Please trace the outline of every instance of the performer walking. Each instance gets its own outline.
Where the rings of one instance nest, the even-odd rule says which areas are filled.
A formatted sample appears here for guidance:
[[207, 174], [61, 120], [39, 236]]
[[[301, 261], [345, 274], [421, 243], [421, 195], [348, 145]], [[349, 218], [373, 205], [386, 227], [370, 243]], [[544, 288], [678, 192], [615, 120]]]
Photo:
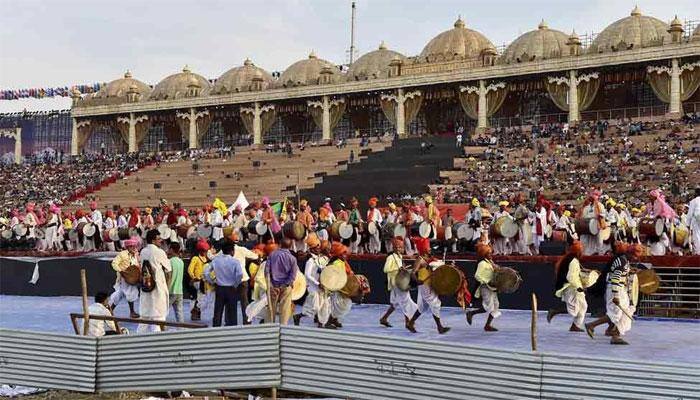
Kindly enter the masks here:
[[632, 272], [628, 256], [634, 260], [641, 256], [642, 252], [642, 247], [637, 244], [626, 246], [626, 254], [619, 254], [615, 256], [611, 263], [611, 269], [607, 279], [606, 302], [606, 315], [596, 320], [585, 325], [586, 332], [592, 339], [594, 336], [594, 329], [599, 325], [612, 322], [615, 326], [610, 332], [612, 337], [610, 343], [617, 345], [627, 345], [628, 343], [622, 337], [631, 329], [632, 321], [631, 317], [636, 310], [636, 306], [632, 304], [629, 293], [629, 288], [628, 281]]
[[601, 232], [607, 225], [605, 219], [606, 214], [603, 205], [599, 200], [601, 193], [599, 190], [593, 189], [589, 194], [580, 213], [580, 217], [587, 220], [590, 219], [596, 219], [599, 224], [599, 232], [595, 235], [584, 233], [579, 233], [579, 237], [584, 249], [584, 255], [605, 254], [605, 248]]
[[556, 274], [556, 289], [555, 296], [560, 298], [566, 305], [566, 311], [554, 308], [549, 310], [547, 316], [548, 324], [556, 314], [567, 312], [573, 317], [573, 321], [569, 329], [572, 332], [583, 332], [584, 325], [584, 321], [588, 306], [586, 299], [584, 285], [582, 281], [582, 269], [580, 263], [580, 258], [583, 253], [583, 247], [580, 241], [575, 241], [569, 248], [568, 252], [560, 258], [555, 268]]
[[[342, 322], [347, 315], [351, 311], [352, 305], [352, 300], [338, 291], [336, 291], [331, 293], [329, 298], [331, 311], [331, 316], [326, 326], [330, 328], [342, 328]], [[339, 242], [333, 242], [331, 246], [331, 257], [327, 266], [334, 265], [339, 266], [345, 270], [348, 277], [355, 275], [347, 261], [347, 257], [349, 252], [346, 246]]]
[[[511, 254], [512, 250], [512, 245], [509, 238], [499, 237], [493, 237], [493, 253], [500, 255], [507, 255]], [[512, 218], [508, 210], [510, 203], [504, 200], [498, 203], [499, 207], [499, 211], [495, 212], [493, 216], [493, 222], [497, 221], [500, 217], [507, 216], [508, 218]]]
[[404, 241], [402, 237], [395, 237], [393, 240], [393, 249], [392, 253], [388, 255], [385, 262], [383, 271], [387, 274], [387, 287], [390, 293], [390, 305], [387, 311], [380, 319], [380, 324], [387, 327], [392, 327], [388, 320], [391, 314], [396, 310], [404, 314], [405, 323], [405, 327], [409, 330], [415, 333], [415, 329], [409, 324], [411, 316], [412, 318], [418, 309], [417, 305], [412, 299], [410, 295], [410, 291], [400, 289], [396, 284], [396, 278], [399, 272], [404, 269], [402, 257], [404, 250]]
[[374, 224], [375, 228], [374, 233], [370, 233], [368, 248], [370, 254], [378, 254], [381, 250], [380, 232], [383, 220], [381, 213], [377, 207], [378, 198], [373, 197], [368, 200], [369, 209], [367, 213], [367, 224]]
[[213, 286], [206, 282], [204, 278], [204, 271], [206, 266], [210, 261], [208, 257], [208, 253], [210, 246], [206, 240], [201, 239], [195, 244], [195, 249], [197, 253], [190, 261], [188, 268], [188, 274], [192, 283], [196, 290], [197, 296], [191, 310], [191, 321], [200, 321], [202, 313], [207, 311], [213, 302]]
[[[145, 263], [149, 262], [155, 286], [150, 292], [142, 292], [140, 299], [140, 313], [143, 318], [158, 321], [165, 321], [167, 317], [169, 308], [169, 286], [171, 278], [172, 269], [166, 253], [160, 248], [162, 241], [157, 230], [152, 230], [147, 232], [146, 239], [147, 245], [142, 249], [140, 254], [142, 265], [142, 269], [146, 268]], [[137, 328], [138, 333], [163, 330], [156, 325], [150, 325], [140, 324]]]
[[294, 315], [293, 320], [295, 325], [299, 325], [302, 317], [305, 316], [313, 318], [320, 328], [326, 325], [330, 316], [330, 307], [328, 294], [323, 286], [319, 281], [321, 271], [329, 263], [329, 258], [325, 255], [321, 254], [322, 247], [321, 242], [315, 234], [311, 234], [306, 241], [309, 252], [309, 257], [306, 262], [305, 267], [305, 274], [308, 292], [301, 313]]
[[141, 241], [138, 236], [134, 236], [124, 241], [125, 250], [119, 252], [112, 261], [111, 264], [116, 273], [116, 278], [114, 286], [115, 291], [110, 297], [110, 308], [112, 312], [122, 299], [126, 299], [130, 312], [130, 318], [139, 318], [140, 316], [135, 310], [134, 303], [139, 297], [139, 290], [138, 281], [127, 282], [124, 275], [130, 267], [136, 267], [140, 272], [140, 262], [139, 248]]
[[422, 313], [429, 311], [432, 313], [434, 319], [437, 327], [438, 333], [443, 334], [449, 331], [451, 328], [442, 326], [440, 317], [441, 301], [430, 285], [430, 281], [433, 270], [444, 263], [430, 256], [430, 242], [428, 238], [414, 238], [415, 247], [419, 254], [414, 265], [413, 273], [418, 283], [418, 288], [417, 309], [412, 317], [409, 321], [407, 327], [411, 332], [415, 332], [415, 323]]
[[473, 316], [482, 313], [488, 312], [488, 317], [485, 325], [484, 330], [488, 332], [494, 332], [499, 330], [491, 325], [493, 320], [501, 316], [501, 312], [499, 309], [499, 302], [497, 289], [491, 285], [495, 272], [498, 267], [491, 258], [492, 254], [492, 250], [490, 245], [483, 243], [478, 243], [476, 247], [478, 260], [477, 269], [475, 274], [475, 278], [480, 284], [474, 296], [482, 299], [482, 305], [477, 309], [466, 312], [466, 318], [469, 325], [471, 325]]
[[359, 253], [359, 247], [361, 242], [361, 238], [363, 230], [361, 225], [364, 221], [361, 216], [359, 208], [359, 202], [357, 198], [353, 197], [350, 202], [351, 206], [351, 210], [349, 216], [349, 223], [354, 226], [355, 234], [355, 240], [351, 239], [349, 253], [355, 254]]

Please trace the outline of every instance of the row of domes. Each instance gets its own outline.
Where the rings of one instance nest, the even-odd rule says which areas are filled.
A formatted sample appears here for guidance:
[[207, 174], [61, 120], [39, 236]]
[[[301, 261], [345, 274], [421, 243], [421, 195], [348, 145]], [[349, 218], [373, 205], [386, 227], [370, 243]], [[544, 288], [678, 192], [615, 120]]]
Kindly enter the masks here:
[[[161, 100], [268, 89], [276, 86], [289, 87], [340, 82], [344, 80], [361, 80], [388, 77], [391, 63], [406, 62], [408, 58], [395, 51], [390, 50], [382, 43], [379, 48], [358, 58], [344, 74], [330, 62], [317, 57], [313, 52], [305, 59], [293, 63], [275, 80], [271, 74], [246, 59], [243, 65], [226, 71], [213, 85], [204, 77], [192, 72], [186, 67], [179, 73], [166, 77], [152, 89], [146, 84], [134, 79], [128, 71], [123, 78], [111, 82], [93, 96], [97, 98], [114, 97], [126, 97], [129, 92], [136, 93], [138, 100]], [[683, 29], [677, 17], [669, 24], [651, 16], [643, 16], [636, 6], [629, 16], [612, 23], [599, 34], [588, 48], [588, 53], [602, 53], [633, 48], [641, 48], [671, 43], [671, 31]], [[483, 34], [466, 27], [461, 17], [454, 24], [454, 28], [439, 34], [428, 43], [414, 62], [434, 62], [457, 59], [474, 59], [487, 55], [497, 55], [496, 48]], [[569, 45], [580, 43], [574, 31], [571, 35], [549, 28], [543, 20], [536, 29], [523, 34], [510, 44], [498, 59], [498, 63], [512, 63], [561, 57], [568, 54]], [[693, 33], [692, 40], [700, 40], [700, 24]]]

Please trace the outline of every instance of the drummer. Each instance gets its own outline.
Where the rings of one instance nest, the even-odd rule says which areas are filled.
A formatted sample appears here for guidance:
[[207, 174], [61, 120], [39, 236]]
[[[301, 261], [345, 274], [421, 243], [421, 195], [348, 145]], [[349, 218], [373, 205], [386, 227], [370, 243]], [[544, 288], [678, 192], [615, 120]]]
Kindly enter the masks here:
[[404, 268], [403, 264], [402, 255], [404, 251], [404, 241], [402, 237], [396, 237], [392, 239], [394, 243], [392, 253], [388, 255], [385, 262], [383, 271], [387, 274], [387, 286], [390, 293], [390, 305], [387, 311], [380, 319], [380, 324], [387, 327], [393, 327], [387, 320], [396, 309], [404, 315], [405, 323], [405, 327], [415, 334], [415, 328], [409, 324], [410, 318], [414, 316], [417, 310], [417, 305], [412, 299], [408, 290], [403, 290], [397, 287], [395, 281], [399, 271]]
[[404, 246], [406, 255], [411, 256], [415, 253], [411, 239], [410, 234], [412, 226], [417, 222], [416, 216], [413, 211], [411, 205], [407, 202], [402, 203], [402, 212], [399, 217], [399, 223], [403, 224], [405, 228], [407, 234], [404, 238]]
[[431, 195], [425, 195], [424, 199], [426, 206], [425, 211], [424, 220], [428, 222], [432, 225], [432, 236], [429, 238], [433, 240], [437, 239], [437, 229], [441, 224], [440, 213], [438, 209], [435, 205], [433, 199]]
[[331, 214], [332, 211], [329, 204], [327, 203], [318, 209], [318, 220], [316, 230], [319, 240], [329, 240], [329, 235], [328, 231], [332, 223]]
[[470, 326], [474, 315], [487, 312], [489, 314], [485, 325], [484, 330], [488, 332], [494, 332], [499, 330], [491, 325], [493, 320], [501, 316], [501, 312], [499, 309], [499, 302], [497, 289], [491, 285], [497, 265], [492, 261], [492, 249], [490, 245], [480, 242], [476, 247], [478, 262], [475, 277], [476, 281], [480, 284], [474, 296], [478, 298], [482, 298], [482, 304], [478, 309], [468, 311], [465, 318]]
[[611, 271], [608, 275], [607, 281], [606, 300], [606, 315], [596, 320], [585, 325], [586, 332], [592, 339], [594, 336], [594, 329], [599, 325], [612, 322], [615, 328], [608, 332], [612, 337], [610, 343], [616, 345], [627, 345], [628, 343], [622, 338], [631, 328], [632, 322], [631, 318], [636, 310], [628, 293], [628, 282], [631, 278], [629, 274], [633, 273], [630, 267], [630, 259], [634, 261], [642, 255], [642, 246], [637, 244], [626, 246], [626, 254], [618, 254], [613, 260], [611, 266]]
[[465, 222], [474, 230], [474, 234], [471, 240], [474, 242], [476, 242], [480, 240], [482, 232], [482, 223], [483, 213], [480, 204], [479, 200], [475, 197], [473, 197], [470, 204], [470, 208], [469, 212], [465, 214]]
[[142, 220], [142, 224], [144, 228], [145, 232], [153, 229], [156, 227], [152, 210], [153, 209], [149, 207], [145, 207], [144, 210], [144, 214]]
[[[493, 237], [493, 254], [500, 255], [510, 255], [512, 251], [512, 245], [509, 238], [499, 237]], [[499, 207], [499, 211], [495, 212], [493, 216], [493, 222], [491, 223], [495, 223], [499, 218], [505, 216], [512, 218], [508, 210], [510, 204], [507, 200], [503, 200], [498, 203]]]
[[139, 297], [139, 286], [127, 283], [120, 273], [124, 271], [129, 267], [133, 265], [140, 266], [139, 248], [141, 243], [139, 236], [134, 236], [124, 241], [124, 245], [126, 249], [118, 253], [110, 264], [116, 273], [116, 278], [114, 286], [115, 291], [110, 297], [109, 303], [110, 310], [114, 312], [115, 307], [120, 303], [122, 299], [126, 299], [130, 312], [130, 318], [139, 318], [140, 316], [135, 310], [134, 303]]
[[[452, 208], [446, 208], [446, 214], [441, 217], [441, 225], [445, 228], [445, 232], [451, 231], [455, 223], [455, 219], [452, 214]], [[457, 252], [457, 241], [452, 239], [451, 250], [452, 254]]]
[[213, 286], [208, 283], [204, 279], [204, 271], [206, 266], [210, 261], [208, 254], [210, 249], [209, 243], [205, 239], [201, 239], [195, 244], [196, 255], [192, 257], [187, 271], [191, 281], [197, 292], [197, 297], [192, 306], [191, 313], [191, 319], [194, 321], [200, 321], [202, 313], [207, 313], [209, 308], [213, 305]]
[[101, 212], [97, 206], [97, 202], [93, 200], [89, 205], [91, 211], [89, 219], [95, 225], [96, 233], [94, 237], [95, 250], [101, 249], [102, 245], [103, 216]]
[[[384, 224], [391, 223], [399, 223], [399, 214], [397, 210], [397, 206], [391, 201], [388, 205], [388, 209], [385, 218], [383, 218]], [[392, 237], [385, 237], [384, 242], [387, 253], [391, 253], [393, 250], [393, 243], [394, 241]]]
[[[303, 225], [307, 233], [311, 232], [314, 224], [314, 218], [310, 211], [310, 208], [306, 199], [301, 199], [299, 203], [299, 211], [296, 215], [296, 221]], [[307, 251], [307, 244], [304, 238], [300, 240], [295, 240], [293, 250], [298, 251]]]
[[[304, 272], [306, 279], [308, 293], [302, 308], [302, 312], [294, 315], [293, 318], [294, 325], [299, 325], [302, 317], [306, 316], [314, 319], [320, 329], [327, 325], [330, 315], [330, 306], [328, 293], [319, 280], [321, 271], [329, 263], [329, 258], [325, 255], [320, 253], [322, 249], [321, 242], [317, 235], [312, 233], [308, 235], [306, 242], [309, 252], [309, 256], [305, 264]], [[328, 325], [329, 328], [334, 328], [334, 325]]]
[[[116, 222], [114, 216], [114, 212], [111, 210], [107, 210], [105, 213], [105, 217], [103, 221], [103, 230], [107, 231], [112, 229], [116, 229]], [[106, 251], [115, 251], [115, 244], [113, 241], [103, 242], [103, 246]]]
[[212, 227], [212, 244], [218, 251], [222, 243], [224, 237], [223, 233], [224, 215], [227, 211], [227, 207], [225, 203], [217, 197], [213, 203], [211, 207], [212, 211], [210, 218], [210, 223]]
[[406, 328], [415, 333], [415, 323], [422, 313], [431, 311], [437, 327], [438, 333], [443, 334], [449, 331], [452, 328], [443, 326], [440, 318], [441, 300], [431, 287], [430, 280], [434, 269], [445, 263], [431, 256], [430, 241], [428, 238], [417, 237], [413, 239], [419, 255], [414, 265], [414, 269], [413, 273], [418, 283], [418, 288], [417, 309], [408, 323]]
[[381, 213], [377, 207], [378, 198], [373, 197], [368, 200], [369, 209], [367, 213], [367, 223], [369, 224], [374, 223], [376, 229], [374, 233], [370, 233], [368, 248], [368, 252], [371, 254], [376, 254], [381, 251], [380, 230], [382, 225], [383, 219]]
[[356, 197], [352, 197], [350, 202], [351, 206], [348, 222], [354, 227], [356, 235], [355, 234], [356, 239], [350, 242], [350, 247], [349, 249], [350, 253], [355, 254], [359, 253], [359, 248], [361, 240], [361, 235], [362, 231], [361, 226], [365, 221], [362, 219], [361, 214], [359, 208], [359, 202]]
[[26, 226], [28, 230], [27, 233], [27, 238], [30, 239], [36, 238], [36, 232], [35, 232], [37, 225], [38, 227], [39, 220], [35, 212], [35, 204], [30, 202], [25, 206], [26, 213], [23, 222]]
[[605, 252], [605, 247], [603, 241], [602, 231], [605, 225], [605, 210], [602, 203], [598, 200], [602, 194], [598, 189], [594, 189], [589, 192], [588, 196], [583, 205], [582, 209], [580, 210], [579, 217], [583, 219], [595, 219], [599, 222], [600, 230], [597, 235], [593, 235], [585, 233], [578, 232], [579, 238], [583, 246], [584, 255], [593, 255], [598, 254], [603, 255]]
[[[342, 328], [342, 322], [352, 309], [352, 300], [338, 291], [335, 291], [331, 293], [329, 298], [331, 315], [326, 325], [327, 328]], [[330, 255], [330, 259], [327, 265], [336, 265], [343, 268], [348, 276], [355, 275], [346, 259], [349, 253], [348, 247], [339, 242], [334, 242], [331, 244]]]
[[46, 222], [45, 239], [46, 244], [45, 248], [50, 251], [53, 250], [60, 251], [62, 247], [60, 241], [62, 239], [62, 235], [60, 235], [61, 227], [60, 215], [61, 213], [60, 208], [54, 204], [51, 204], [49, 208], [49, 214]]
[[257, 248], [260, 255], [260, 247], [262, 247], [262, 254], [265, 256], [259, 264], [251, 264], [251, 269], [250, 273], [253, 286], [252, 296], [252, 300], [246, 309], [246, 319], [248, 323], [252, 323], [255, 319], [268, 320], [270, 311], [268, 305], [267, 291], [268, 287], [266, 270], [267, 266], [267, 259], [272, 253], [278, 249], [277, 243], [270, 243], [266, 245], [259, 244]]
[[586, 299], [584, 285], [582, 281], [582, 268], [580, 263], [580, 259], [583, 253], [583, 247], [580, 241], [575, 241], [569, 248], [567, 253], [559, 259], [555, 267], [556, 275], [555, 289], [556, 288], [555, 296], [562, 299], [566, 306], [566, 311], [555, 308], [549, 310], [547, 316], [548, 324], [556, 314], [567, 312], [573, 317], [573, 321], [569, 329], [570, 332], [584, 332], [584, 321], [588, 306]]

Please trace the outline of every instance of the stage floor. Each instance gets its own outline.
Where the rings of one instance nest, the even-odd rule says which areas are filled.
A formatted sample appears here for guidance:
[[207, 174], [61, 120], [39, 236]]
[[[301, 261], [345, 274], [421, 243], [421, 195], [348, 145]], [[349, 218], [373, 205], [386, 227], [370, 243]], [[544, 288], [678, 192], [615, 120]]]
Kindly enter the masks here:
[[[604, 326], [598, 327], [596, 337], [593, 341], [584, 333], [571, 333], [567, 331], [572, 319], [567, 315], [559, 315], [549, 325], [546, 321], [545, 312], [540, 312], [538, 316], [538, 351], [549, 353], [672, 363], [700, 365], [700, 321], [635, 320], [632, 330], [625, 336], [630, 346], [612, 346], [603, 334]], [[399, 337], [457, 343], [474, 346], [523, 351], [530, 351], [530, 312], [505, 310], [495, 324], [499, 332], [489, 333], [483, 332], [484, 314], [475, 316], [473, 326], [467, 326], [463, 311], [458, 308], [443, 308], [443, 323], [453, 329], [446, 334], [440, 336], [436, 331], [433, 319], [427, 315], [422, 316], [416, 323], [418, 333], [412, 334], [403, 328], [403, 317], [396, 313], [389, 319], [394, 328], [385, 328], [378, 324], [379, 317], [387, 309], [386, 305], [354, 305], [352, 311], [344, 323], [343, 331], [390, 335]], [[50, 297], [10, 296], [2, 295], [0, 299], [0, 327], [5, 328], [73, 334], [69, 313], [82, 311], [80, 297]], [[128, 309], [125, 303], [117, 307], [117, 316], [127, 316]], [[309, 327], [313, 322], [306, 317], [301, 324]], [[185, 313], [189, 321], [189, 302], [185, 302]], [[136, 327], [125, 324], [130, 330]]]

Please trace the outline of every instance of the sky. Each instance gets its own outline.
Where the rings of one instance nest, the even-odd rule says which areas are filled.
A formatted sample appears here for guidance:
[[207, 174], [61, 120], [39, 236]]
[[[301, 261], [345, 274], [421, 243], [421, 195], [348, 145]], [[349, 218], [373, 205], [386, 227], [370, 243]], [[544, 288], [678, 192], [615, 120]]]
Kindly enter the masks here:
[[[307, 57], [312, 49], [321, 58], [339, 64], [347, 62], [350, 37], [351, 0], [0, 0], [0, 89], [65, 86], [109, 81], [121, 77], [128, 68], [136, 79], [152, 84], [188, 65], [192, 71], [209, 78], [216, 78], [248, 57], [257, 65], [271, 71], [281, 71], [294, 62]], [[377, 48], [382, 40], [387, 46], [408, 56], [417, 55], [429, 40], [444, 30], [450, 29], [459, 15], [464, 19], [467, 27], [481, 32], [497, 46], [510, 42], [526, 31], [536, 28], [542, 18], [550, 27], [570, 33], [573, 28], [579, 34], [598, 32], [617, 19], [627, 16], [636, 3], [643, 13], [669, 22], [676, 14], [682, 19], [700, 20], [699, 0], [578, 0], [357, 0], [356, 25], [356, 46], [360, 55]], [[24, 109], [70, 108], [70, 99], [0, 101], [0, 113]]]

